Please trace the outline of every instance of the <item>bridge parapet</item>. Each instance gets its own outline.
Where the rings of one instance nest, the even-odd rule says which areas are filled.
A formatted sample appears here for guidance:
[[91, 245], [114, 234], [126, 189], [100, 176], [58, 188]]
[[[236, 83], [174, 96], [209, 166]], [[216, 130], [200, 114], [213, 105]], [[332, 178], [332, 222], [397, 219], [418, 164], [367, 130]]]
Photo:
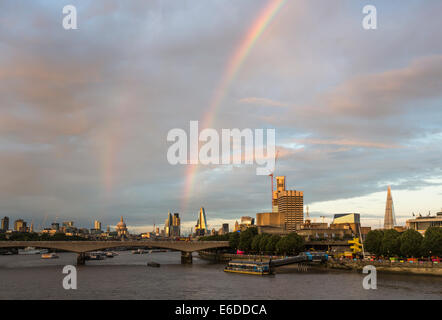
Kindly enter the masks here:
[[226, 241], [159, 241], [148, 240], [144, 241], [0, 241], [0, 248], [27, 247], [33, 247], [42, 248], [63, 250], [78, 253], [82, 253], [99, 250], [122, 247], [145, 247], [169, 249], [184, 252], [191, 252], [210, 249], [228, 247], [230, 242]]

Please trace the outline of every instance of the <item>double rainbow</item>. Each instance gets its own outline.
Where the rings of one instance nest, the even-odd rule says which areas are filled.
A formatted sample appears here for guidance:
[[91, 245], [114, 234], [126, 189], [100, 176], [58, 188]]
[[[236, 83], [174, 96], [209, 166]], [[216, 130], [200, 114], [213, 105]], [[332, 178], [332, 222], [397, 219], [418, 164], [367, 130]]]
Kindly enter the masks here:
[[[269, 0], [267, 4], [259, 14], [246, 33], [245, 36], [238, 47], [235, 51], [228, 63], [224, 73], [211, 101], [209, 108], [203, 119], [203, 124], [202, 128], [209, 128], [211, 125], [216, 115], [220, 105], [227, 93], [240, 68], [259, 38], [277, 14], [287, 1], [288, 0]], [[195, 177], [197, 172], [198, 165], [188, 165], [186, 172], [185, 184], [183, 200], [181, 207], [181, 213], [185, 210], [193, 189]]]

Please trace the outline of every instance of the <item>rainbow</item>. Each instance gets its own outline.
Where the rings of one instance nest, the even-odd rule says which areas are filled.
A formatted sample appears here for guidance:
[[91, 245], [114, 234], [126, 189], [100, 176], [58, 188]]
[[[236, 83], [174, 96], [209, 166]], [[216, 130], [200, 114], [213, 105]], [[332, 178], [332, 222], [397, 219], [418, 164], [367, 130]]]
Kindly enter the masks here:
[[[287, 1], [288, 0], [269, 0], [267, 4], [262, 10], [252, 24], [246, 33], [245, 36], [229, 61], [218, 86], [216, 89], [208, 109], [203, 119], [202, 125], [203, 123], [202, 129], [210, 127], [216, 115], [220, 105], [227, 93], [236, 75], [255, 44], [270, 23]], [[198, 165], [192, 165], [188, 164], [186, 172], [184, 193], [181, 208], [181, 213], [187, 208], [187, 204], [192, 192]]]

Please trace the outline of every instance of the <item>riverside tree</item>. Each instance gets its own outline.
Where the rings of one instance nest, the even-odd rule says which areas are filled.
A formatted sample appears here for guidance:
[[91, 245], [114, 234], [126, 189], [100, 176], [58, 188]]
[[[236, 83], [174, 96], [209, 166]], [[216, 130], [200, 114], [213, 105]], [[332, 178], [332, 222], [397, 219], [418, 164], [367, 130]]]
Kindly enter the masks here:
[[365, 249], [369, 252], [375, 254], [376, 256], [380, 256], [382, 254], [382, 250], [383, 232], [380, 230], [371, 230], [373, 231], [369, 231], [364, 242]]
[[246, 251], [250, 251], [252, 246], [252, 242], [255, 236], [257, 236], [258, 232], [256, 227], [252, 227], [250, 228], [249, 228], [244, 231], [240, 232], [239, 246], [237, 247], [241, 250]]
[[236, 250], [238, 248], [240, 239], [240, 236], [238, 232], [234, 232], [229, 234], [229, 245], [231, 249]]
[[424, 239], [422, 241], [422, 246], [423, 252], [425, 255], [434, 256], [442, 256], [442, 228], [438, 227], [430, 227], [426, 230]]
[[383, 236], [381, 247], [381, 249], [382, 255], [387, 256], [396, 256], [401, 254], [400, 249], [401, 245], [400, 238], [401, 234], [397, 231], [393, 229], [389, 229], [384, 231]]
[[279, 235], [272, 235], [268, 240], [266, 246], [265, 251], [271, 253], [275, 252], [276, 250], [276, 244], [278, 243], [281, 238]]
[[421, 234], [417, 231], [412, 229], [409, 229], [402, 233], [402, 234], [400, 238], [401, 245], [400, 247], [400, 251], [403, 256], [412, 257], [417, 257], [421, 255], [422, 251], [422, 242], [423, 238]]

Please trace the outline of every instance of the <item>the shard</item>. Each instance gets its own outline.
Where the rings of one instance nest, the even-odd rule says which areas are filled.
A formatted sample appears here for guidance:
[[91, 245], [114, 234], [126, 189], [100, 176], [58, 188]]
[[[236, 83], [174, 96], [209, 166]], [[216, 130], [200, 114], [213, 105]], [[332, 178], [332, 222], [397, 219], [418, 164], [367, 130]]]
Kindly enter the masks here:
[[396, 224], [395, 216], [394, 211], [393, 201], [391, 193], [391, 188], [392, 187], [388, 186], [388, 190], [387, 197], [385, 214], [384, 219], [384, 229], [393, 229]]

